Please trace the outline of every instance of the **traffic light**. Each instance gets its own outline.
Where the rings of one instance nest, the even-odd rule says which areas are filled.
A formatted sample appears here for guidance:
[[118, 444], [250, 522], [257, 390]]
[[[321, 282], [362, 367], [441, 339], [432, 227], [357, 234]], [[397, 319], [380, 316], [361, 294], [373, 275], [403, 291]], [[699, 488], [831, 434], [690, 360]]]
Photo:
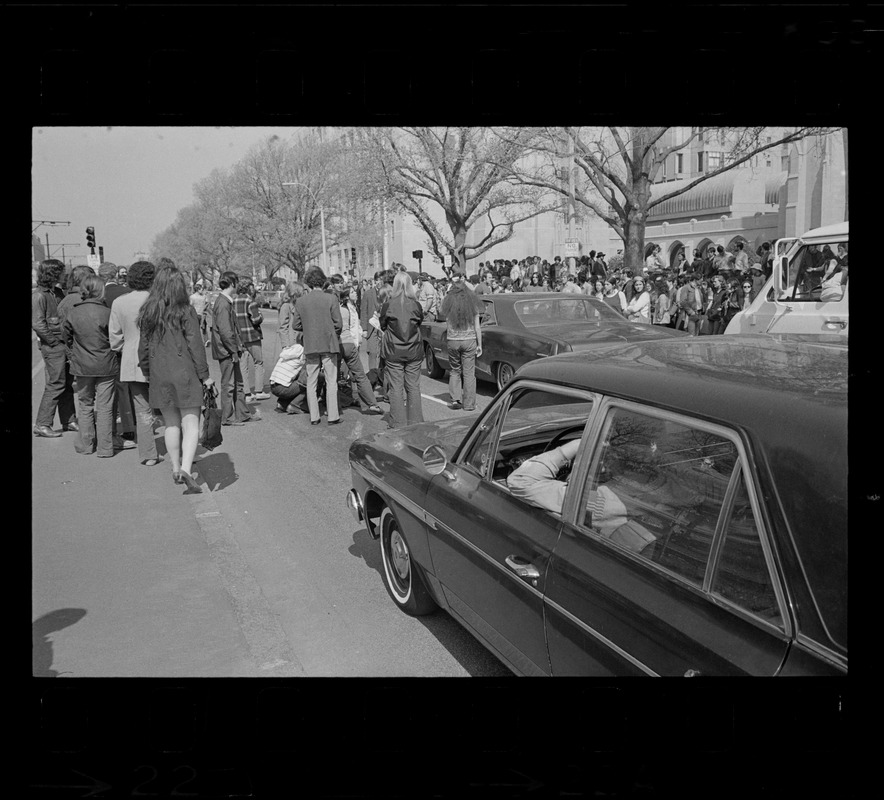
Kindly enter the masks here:
[[352, 263], [356, 263], [357, 259], [357, 252], [356, 248], [351, 248], [351, 261]]
[[421, 250], [416, 250], [412, 252], [412, 256], [414, 259], [421, 260], [423, 256], [423, 251]]
[[87, 245], [93, 252], [96, 245], [95, 234], [94, 227], [86, 227], [86, 235]]

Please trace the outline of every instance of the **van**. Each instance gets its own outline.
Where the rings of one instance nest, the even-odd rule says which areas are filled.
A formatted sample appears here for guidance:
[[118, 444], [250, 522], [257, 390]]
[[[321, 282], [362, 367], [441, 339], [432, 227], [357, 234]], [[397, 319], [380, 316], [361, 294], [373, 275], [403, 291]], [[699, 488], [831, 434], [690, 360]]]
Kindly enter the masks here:
[[[847, 343], [849, 323], [848, 305], [847, 254], [849, 223], [844, 222], [810, 230], [800, 237], [781, 239], [776, 242], [771, 276], [748, 308], [740, 311], [727, 326], [724, 334], [766, 333], [808, 336]], [[837, 268], [840, 272], [840, 286], [822, 286], [830, 261], [829, 250], [838, 263]]]

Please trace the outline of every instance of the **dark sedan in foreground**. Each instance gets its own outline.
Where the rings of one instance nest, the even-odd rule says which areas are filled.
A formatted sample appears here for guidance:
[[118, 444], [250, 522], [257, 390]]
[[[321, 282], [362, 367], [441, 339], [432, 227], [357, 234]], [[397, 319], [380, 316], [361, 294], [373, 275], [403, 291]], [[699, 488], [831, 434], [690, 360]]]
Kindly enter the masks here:
[[[476, 378], [495, 382], [499, 390], [508, 383], [517, 369], [527, 362], [543, 357], [592, 347], [605, 343], [644, 341], [687, 336], [684, 332], [661, 326], [630, 322], [601, 300], [578, 294], [548, 293], [499, 293], [480, 295], [486, 309], [481, 319], [483, 352], [476, 362]], [[447, 326], [444, 319], [424, 322], [421, 327], [427, 372], [430, 377], [441, 378], [448, 367]]]
[[478, 415], [413, 426], [354, 441], [349, 454], [353, 484], [347, 503], [380, 545], [385, 586], [394, 603], [411, 616], [445, 609], [518, 675], [844, 675], [847, 669], [847, 348], [781, 341], [768, 336], [691, 337], [616, 346], [532, 361]]

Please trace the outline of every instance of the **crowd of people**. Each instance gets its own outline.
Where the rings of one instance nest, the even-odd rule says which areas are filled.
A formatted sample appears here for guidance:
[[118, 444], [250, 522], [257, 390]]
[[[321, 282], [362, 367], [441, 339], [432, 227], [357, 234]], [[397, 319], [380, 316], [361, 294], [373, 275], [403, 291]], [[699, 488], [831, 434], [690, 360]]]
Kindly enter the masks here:
[[[238, 426], [262, 419], [255, 402], [275, 397], [277, 413], [308, 414], [312, 425], [341, 423], [341, 409], [357, 405], [366, 414], [384, 414], [379, 402], [389, 403], [388, 424], [392, 429], [422, 421], [420, 377], [424, 348], [420, 327], [425, 320], [445, 319], [447, 327], [450, 409], [472, 411], [476, 406], [475, 364], [482, 351], [482, 293], [556, 291], [594, 296], [631, 321], [683, 329], [693, 335], [722, 333], [732, 317], [751, 303], [771, 273], [770, 245], [765, 242], [752, 259], [738, 243], [731, 254], [714, 245], [688, 262], [682, 252], [668, 269], [653, 246], [640, 271], [609, 266], [602, 251], [581, 257], [574, 272], [557, 256], [551, 263], [535, 257], [482, 263], [469, 280], [461, 267], [438, 280], [420, 272], [414, 280], [402, 264], [375, 273], [373, 279], [360, 280], [310, 267], [302, 282], [287, 283], [279, 310], [276, 359], [266, 392], [261, 309], [254, 284], [232, 272], [221, 273], [217, 295], [210, 301], [205, 285], [189, 286], [187, 276], [171, 260], [139, 261], [126, 268], [103, 262], [96, 273], [86, 265], [67, 269], [55, 258], [40, 263], [32, 296], [32, 324], [44, 360], [45, 384], [33, 434], [50, 439], [74, 432], [76, 452], [106, 458], [120, 450], [137, 448], [142, 465], [153, 466], [163, 461], [157, 450], [153, 428], [161, 421], [174, 480], [191, 492], [200, 491], [193, 468], [205, 390], [214, 391], [205, 349], [218, 363], [221, 425]], [[846, 245], [820, 261], [818, 280], [824, 292], [846, 275]], [[62, 431], [52, 428], [57, 412]]]

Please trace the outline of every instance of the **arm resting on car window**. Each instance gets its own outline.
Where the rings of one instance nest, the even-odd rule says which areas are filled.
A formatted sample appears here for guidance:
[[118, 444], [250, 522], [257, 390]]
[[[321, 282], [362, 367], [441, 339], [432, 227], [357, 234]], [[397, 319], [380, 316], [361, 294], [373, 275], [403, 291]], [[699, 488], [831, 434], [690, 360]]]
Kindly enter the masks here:
[[527, 460], [508, 476], [507, 484], [515, 496], [541, 508], [560, 514], [567, 485], [564, 481], [556, 480], [556, 476], [561, 469], [572, 462], [579, 448], [580, 440], [576, 439], [546, 453], [542, 453]]

